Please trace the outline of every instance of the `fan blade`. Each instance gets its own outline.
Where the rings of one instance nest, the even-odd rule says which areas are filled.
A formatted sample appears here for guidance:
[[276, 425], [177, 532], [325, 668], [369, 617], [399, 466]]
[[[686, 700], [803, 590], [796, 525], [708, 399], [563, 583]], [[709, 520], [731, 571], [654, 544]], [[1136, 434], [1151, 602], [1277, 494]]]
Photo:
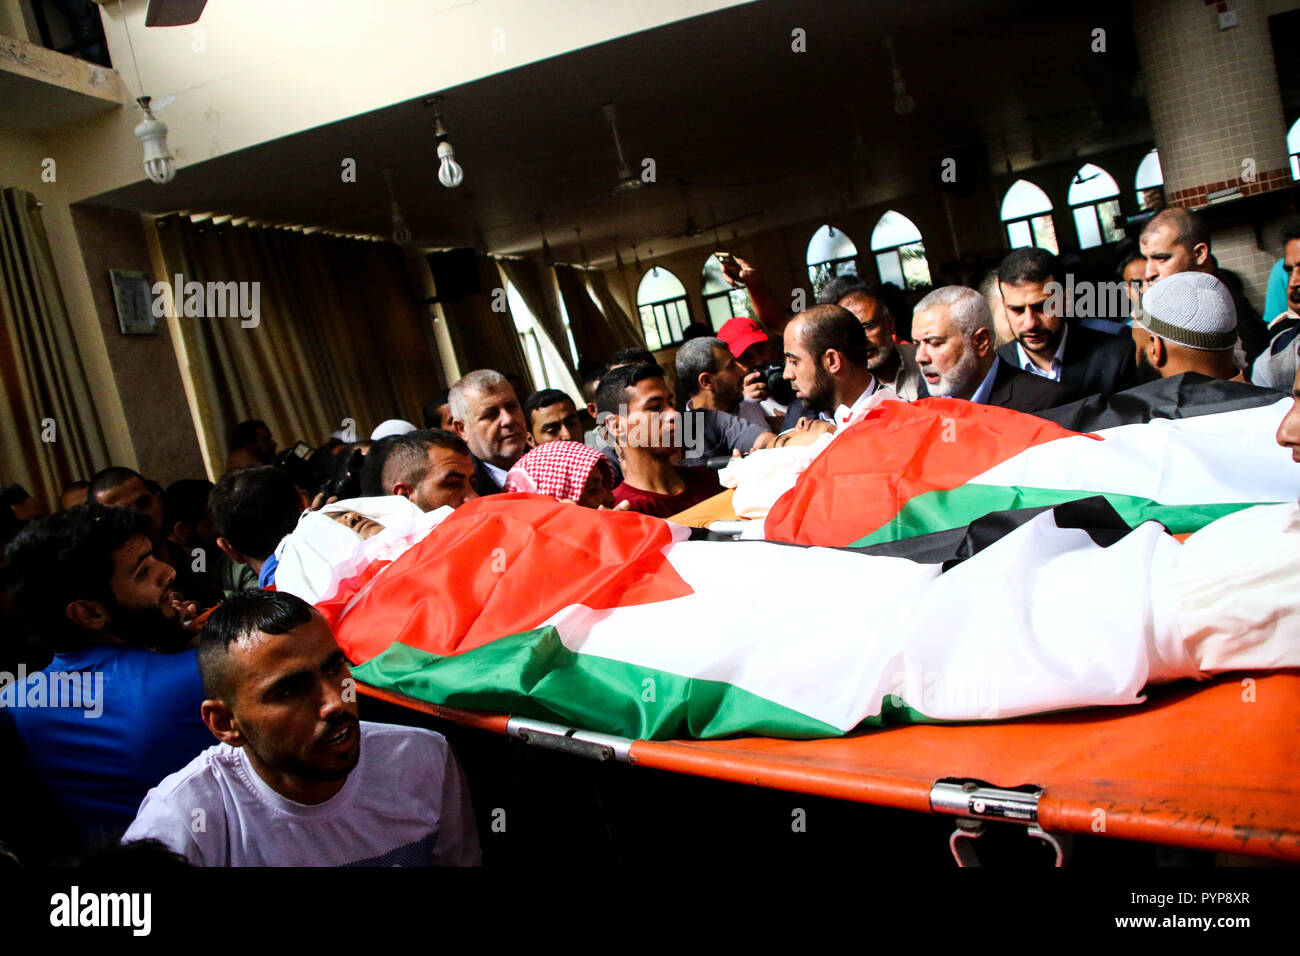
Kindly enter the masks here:
[[167, 27], [193, 24], [199, 20], [205, 7], [207, 0], [149, 0], [145, 21], [145, 27]]

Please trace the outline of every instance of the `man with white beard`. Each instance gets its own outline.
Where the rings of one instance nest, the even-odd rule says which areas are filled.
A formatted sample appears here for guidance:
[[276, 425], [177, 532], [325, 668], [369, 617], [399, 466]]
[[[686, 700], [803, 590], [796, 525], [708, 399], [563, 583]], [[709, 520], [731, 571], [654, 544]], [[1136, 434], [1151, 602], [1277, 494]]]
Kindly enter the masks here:
[[931, 396], [958, 398], [1030, 413], [1068, 402], [1070, 396], [1058, 383], [1021, 371], [996, 356], [994, 321], [986, 301], [977, 291], [963, 286], [946, 286], [931, 292], [917, 304], [913, 314], [912, 331], [917, 344], [916, 359]]

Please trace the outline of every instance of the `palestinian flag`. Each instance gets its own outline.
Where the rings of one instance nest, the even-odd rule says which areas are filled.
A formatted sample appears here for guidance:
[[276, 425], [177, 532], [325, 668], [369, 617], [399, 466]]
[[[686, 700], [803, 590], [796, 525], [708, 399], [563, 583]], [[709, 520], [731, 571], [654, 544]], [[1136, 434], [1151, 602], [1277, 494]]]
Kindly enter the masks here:
[[[1138, 703], [1147, 683], [1199, 676], [1198, 663], [1170, 612], [1168, 573], [1181, 546], [1153, 522], [1131, 531], [1106, 504], [1045, 511], [1012, 530], [974, 528], [965, 559], [934, 564], [840, 549], [794, 547], [778, 543], [687, 540], [688, 530], [639, 514], [598, 512], [536, 496], [506, 494], [477, 499], [446, 515], [376, 574], [364, 574], [353, 557], [376, 547], [377, 536], [353, 553], [302, 558], [322, 541], [328, 551], [342, 540], [329, 517], [306, 515], [283, 551], [278, 587], [314, 601], [327, 615], [359, 681], [434, 704], [543, 719], [635, 739], [707, 738], [743, 734], [805, 738], [839, 736], [861, 725], [921, 720], [987, 720], [1060, 709]], [[777, 580], [816, 583], [793, 593], [773, 593]], [[309, 580], [327, 562], [339, 568], [328, 580]]]
[[1290, 401], [1276, 392], [1188, 375], [1121, 392], [1104, 401], [1091, 399], [1054, 413], [1071, 426], [1097, 429], [1084, 433], [1038, 416], [951, 399], [933, 398], [913, 403], [885, 402], [835, 440], [770, 511], [765, 524], [766, 539], [809, 545], [868, 546], [964, 527], [988, 513], [1047, 507], [1102, 494], [1131, 527], [1154, 518], [1175, 534], [1191, 532], [1220, 517], [1249, 505], [1293, 501], [1300, 493], [1300, 470], [1273, 437]]

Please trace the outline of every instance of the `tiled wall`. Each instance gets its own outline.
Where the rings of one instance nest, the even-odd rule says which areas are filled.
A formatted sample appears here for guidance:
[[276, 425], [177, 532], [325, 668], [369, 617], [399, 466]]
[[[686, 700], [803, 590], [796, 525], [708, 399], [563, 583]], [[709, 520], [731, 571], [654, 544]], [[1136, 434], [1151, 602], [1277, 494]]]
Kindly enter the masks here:
[[[1193, 208], [1205, 206], [1209, 192], [1239, 185], [1243, 194], [1252, 195], [1292, 184], [1285, 144], [1286, 128], [1265, 11], [1258, 0], [1232, 0], [1226, 4], [1196, 0], [1137, 0], [1134, 5], [1135, 32], [1146, 82], [1155, 141], [1159, 149], [1167, 201]], [[1260, 302], [1275, 256], [1258, 251], [1252, 227], [1216, 230], [1212, 246], [1221, 266], [1241, 273], [1251, 299]], [[1238, 26], [1220, 30], [1219, 13], [1222, 8], [1236, 14]]]

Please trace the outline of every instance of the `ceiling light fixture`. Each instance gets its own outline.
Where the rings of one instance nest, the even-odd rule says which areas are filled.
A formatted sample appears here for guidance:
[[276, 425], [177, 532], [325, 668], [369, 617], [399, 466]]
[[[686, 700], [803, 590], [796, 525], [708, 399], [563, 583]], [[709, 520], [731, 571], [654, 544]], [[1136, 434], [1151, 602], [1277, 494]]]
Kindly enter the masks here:
[[392, 175], [394, 171], [392, 168], [384, 168], [382, 172], [386, 182], [390, 201], [390, 219], [393, 229], [391, 236], [393, 242], [399, 246], [407, 246], [411, 244], [413, 236], [396, 201], [392, 185]]
[[443, 97], [439, 95], [427, 99], [424, 104], [434, 106], [435, 132], [437, 139], [437, 154], [439, 161], [438, 180], [445, 188], [455, 188], [463, 182], [464, 176], [463, 168], [455, 159], [455, 150], [450, 142], [442, 120], [440, 107]]
[[143, 146], [144, 154], [144, 169], [149, 180], [156, 184], [163, 185], [173, 180], [176, 172], [176, 163], [168, 148], [166, 139], [168, 127], [155, 117], [150, 107], [151, 97], [143, 93], [143, 86], [130, 35], [122, 9], [122, 2], [118, 0], [118, 7], [134, 70], [141, 93], [136, 99], [145, 117], [134, 129], [134, 134]]
[[894, 95], [893, 106], [894, 112], [901, 116], [910, 115], [915, 109], [915, 101], [907, 91], [901, 72], [898, 68], [894, 52], [893, 37], [888, 37], [883, 41], [889, 52], [892, 71], [892, 82]]
[[143, 146], [144, 154], [144, 168], [147, 176], [152, 183], [163, 185], [173, 180], [176, 172], [176, 161], [169, 151], [166, 138], [168, 127], [156, 118], [150, 108], [150, 96], [141, 96], [136, 100], [144, 114], [144, 119], [134, 128], [134, 134]]

